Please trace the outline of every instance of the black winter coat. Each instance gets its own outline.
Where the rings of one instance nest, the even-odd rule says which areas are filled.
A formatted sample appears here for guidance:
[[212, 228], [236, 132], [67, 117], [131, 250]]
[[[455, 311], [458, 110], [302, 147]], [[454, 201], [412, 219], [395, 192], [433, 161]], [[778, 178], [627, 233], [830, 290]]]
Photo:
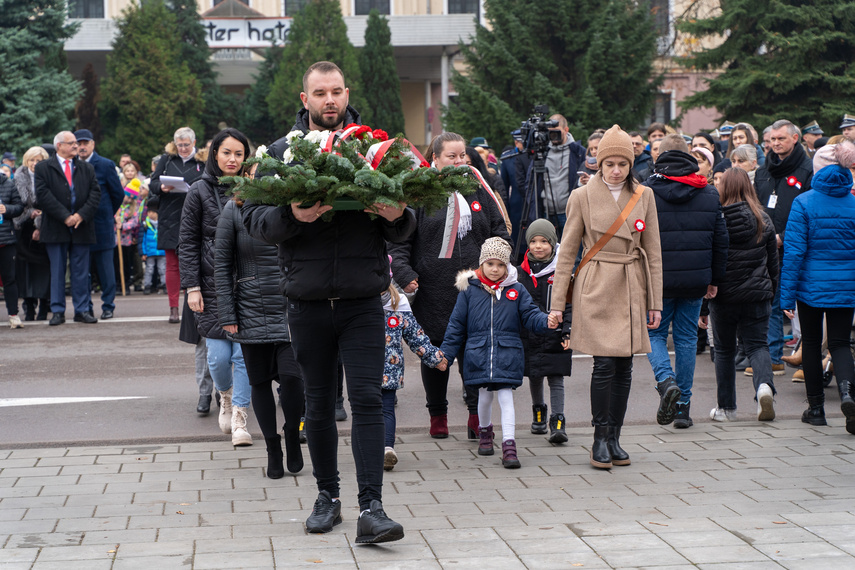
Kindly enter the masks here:
[[0, 245], [10, 245], [16, 243], [16, 239], [13, 219], [21, 215], [24, 210], [24, 206], [15, 184], [15, 183], [4, 174], [0, 173], [0, 201], [6, 208], [6, 212], [2, 214], [3, 218], [2, 224], [0, 224]]
[[757, 219], [745, 201], [722, 207], [730, 238], [726, 274], [719, 284], [717, 294], [713, 301], [717, 303], [752, 303], [772, 300], [778, 285], [779, 269], [779, 260], [774, 227], [771, 219], [764, 213], [764, 229], [761, 240], [757, 240]]
[[[793, 202], [797, 196], [810, 190], [813, 173], [813, 166], [812, 161], [800, 144], [796, 144], [791, 154], [782, 162], [774, 152], [769, 152], [764, 166], [757, 169], [755, 174], [754, 183], [761, 205], [765, 207], [767, 213], [773, 221], [776, 233], [781, 235], [782, 241], [785, 234], [788, 219]], [[770, 198], [774, 194], [778, 197], [774, 208], [768, 207]]]
[[[329, 222], [320, 219], [307, 223], [297, 221], [290, 207], [267, 206], [246, 202], [242, 209], [244, 223], [252, 237], [279, 246], [279, 263], [281, 274], [280, 291], [289, 298], [300, 300], [354, 299], [378, 296], [387, 289], [391, 281], [385, 240], [395, 243], [406, 240], [415, 229], [415, 218], [411, 209], [406, 209], [401, 217], [391, 223], [379, 216], [372, 220], [367, 213], [360, 211], [337, 211]], [[288, 146], [287, 139], [283, 137], [270, 146], [268, 153], [281, 159]], [[293, 129], [309, 132], [307, 109], [300, 109]], [[359, 113], [348, 105], [344, 123], [359, 123]]]
[[683, 177], [698, 171], [697, 160], [687, 153], [680, 151], [666, 151], [655, 164], [655, 174], [648, 178], [645, 184], [654, 191], [658, 215], [663, 267], [663, 298], [701, 298], [706, 294], [708, 285], [718, 285], [725, 274], [728, 251], [728, 235], [717, 190], [711, 185], [699, 187], [669, 179], [663, 176]]
[[[524, 328], [520, 332], [525, 353], [525, 376], [530, 378], [554, 375], [570, 376], [572, 366], [572, 350], [564, 350], [561, 344], [563, 336], [570, 334], [572, 317], [571, 305], [567, 304], [563, 309], [563, 323], [561, 329], [549, 329], [542, 333], [533, 333]], [[536, 288], [533, 279], [522, 267], [517, 266], [518, 282], [525, 287], [540, 310], [548, 314], [551, 309], [552, 284], [554, 272], [536, 278], [537, 284]], [[537, 272], [539, 268], [531, 261], [533, 271]]]
[[158, 163], [152, 176], [149, 185], [150, 195], [158, 199], [158, 214], [159, 218], [157, 248], [161, 250], [170, 249], [174, 250], [178, 248], [181, 219], [184, 203], [187, 193], [173, 191], [169, 192], [163, 192], [160, 177], [164, 175], [169, 176], [182, 177], [189, 186], [201, 178], [205, 170], [207, 151], [198, 151], [186, 164], [178, 154], [173, 142], [166, 146], [166, 152]]
[[287, 304], [279, 289], [280, 272], [277, 247], [252, 238], [244, 227], [240, 207], [231, 199], [224, 208], [217, 225], [216, 236], [215, 271], [217, 295], [217, 309], [220, 326], [239, 325], [237, 334], [226, 333], [231, 340], [245, 344], [290, 342], [287, 318]]
[[455, 285], [456, 276], [460, 271], [478, 268], [481, 246], [488, 238], [497, 236], [511, 242], [502, 214], [495, 202], [483, 188], [479, 188], [476, 192], [465, 197], [469, 205], [478, 200], [482, 207], [479, 211], [472, 210], [472, 228], [464, 238], [456, 240], [453, 256], [447, 260], [439, 258], [443, 240], [447, 208], [443, 208], [429, 216], [421, 208], [415, 211], [416, 230], [405, 242], [390, 246], [393, 276], [397, 284], [404, 288], [414, 280], [418, 279], [418, 291], [412, 306], [413, 313], [435, 346], [441, 344], [459, 293]]
[[[71, 191], [56, 155], [40, 162], [34, 168], [34, 184], [38, 208], [43, 211], [40, 233], [40, 241], [45, 244], [54, 243], [94, 244], [96, 240], [94, 221], [99, 205], [101, 192], [94, 169], [90, 164], [75, 157], [72, 161], [72, 179], [74, 186], [75, 201], [73, 208], [71, 202]], [[78, 213], [84, 220], [75, 230], [65, 225], [65, 220], [74, 213]]]
[[204, 307], [203, 313], [195, 313], [196, 323], [200, 335], [206, 338], [225, 339], [227, 338], [218, 321], [217, 296], [215, 277], [215, 241], [218, 222], [224, 207], [230, 198], [226, 195], [227, 187], [219, 185], [213, 175], [205, 172], [200, 180], [194, 183], [186, 194], [180, 226], [178, 256], [182, 289], [200, 286]]

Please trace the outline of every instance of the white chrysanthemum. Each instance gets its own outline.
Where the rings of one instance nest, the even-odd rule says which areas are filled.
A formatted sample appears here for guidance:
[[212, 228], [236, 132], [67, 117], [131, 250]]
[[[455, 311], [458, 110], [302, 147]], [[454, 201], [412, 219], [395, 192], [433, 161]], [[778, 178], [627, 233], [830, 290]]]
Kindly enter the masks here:
[[292, 153], [290, 148], [285, 150], [283, 154], [283, 159], [282, 159], [285, 164], [290, 164], [293, 160], [293, 153]]
[[305, 139], [309, 141], [320, 145], [324, 143], [330, 135], [330, 131], [310, 131], [305, 135]]
[[255, 155], [256, 158], [261, 158], [264, 156], [263, 155], [267, 154], [268, 148], [268, 147], [264, 145], [260, 145], [257, 149]]
[[281, 179], [281, 178], [278, 174], [274, 173], [273, 177], [276, 179]]
[[303, 132], [299, 130], [295, 130], [290, 132], [286, 135], [286, 139], [290, 142], [293, 139], [298, 138], [302, 138], [303, 136]]

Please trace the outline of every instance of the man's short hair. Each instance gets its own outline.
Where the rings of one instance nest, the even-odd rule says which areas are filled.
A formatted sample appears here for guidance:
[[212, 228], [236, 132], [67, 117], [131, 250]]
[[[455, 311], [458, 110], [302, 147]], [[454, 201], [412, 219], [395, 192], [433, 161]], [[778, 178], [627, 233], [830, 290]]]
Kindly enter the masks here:
[[663, 134], [667, 134], [666, 128], [664, 123], [659, 122], [655, 122], [650, 124], [647, 130], [647, 136], [649, 137], [653, 132], [658, 131], [662, 132]]
[[787, 128], [787, 132], [790, 136], [795, 135], [801, 135], [800, 129], [794, 124], [790, 121], [785, 119], [781, 119], [774, 122], [771, 126], [771, 130], [777, 130], [785, 127]]
[[559, 114], [553, 114], [550, 118], [550, 120], [557, 120], [558, 122], [558, 128], [564, 129], [568, 126], [567, 119], [563, 115]]
[[181, 127], [175, 131], [174, 136], [174, 141], [183, 140], [188, 140], [195, 141], [196, 137], [195, 133], [193, 129], [189, 127]]
[[637, 137], [641, 137], [643, 138], [642, 134], [637, 131], [630, 131], [628, 134], [630, 138]]
[[671, 134], [665, 136], [661, 141], [659, 149], [660, 157], [666, 152], [674, 150], [682, 151], [688, 153], [689, 149], [687, 144], [682, 135], [676, 134]]
[[313, 64], [308, 68], [303, 77], [302, 82], [304, 92], [308, 92], [308, 85], [307, 81], [310, 74], [316, 71], [322, 74], [327, 74], [335, 72], [341, 75], [344, 82], [344, 75], [342, 69], [334, 63], [327, 61], [321, 61]]

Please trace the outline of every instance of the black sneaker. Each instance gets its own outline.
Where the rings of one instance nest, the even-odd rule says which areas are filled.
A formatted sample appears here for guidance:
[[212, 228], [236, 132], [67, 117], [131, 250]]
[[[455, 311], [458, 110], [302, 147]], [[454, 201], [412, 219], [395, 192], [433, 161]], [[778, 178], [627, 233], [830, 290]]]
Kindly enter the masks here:
[[676, 411], [676, 404], [681, 395], [681, 391], [678, 387], [674, 378], [669, 378], [665, 380], [657, 383], [656, 388], [660, 395], [660, 401], [657, 413], [657, 422], [661, 425], [668, 425], [673, 421]]
[[357, 532], [356, 543], [361, 544], [369, 544], [387, 542], [399, 540], [404, 537], [404, 531], [402, 525], [390, 519], [383, 510], [381, 502], [377, 500], [373, 500], [370, 504], [370, 509], [361, 512], [357, 524]]
[[690, 416], [690, 403], [680, 404], [676, 404], [676, 410], [673, 421], [675, 428], [684, 429], [693, 426], [693, 421]]
[[321, 491], [314, 505], [312, 513], [306, 521], [306, 529], [308, 533], [326, 533], [331, 531], [335, 525], [342, 523], [341, 510], [341, 503], [332, 499], [328, 491]]
[[551, 414], [549, 421], [550, 435], [548, 439], [549, 443], [564, 443], [568, 441], [565, 429], [565, 418], [563, 414]]

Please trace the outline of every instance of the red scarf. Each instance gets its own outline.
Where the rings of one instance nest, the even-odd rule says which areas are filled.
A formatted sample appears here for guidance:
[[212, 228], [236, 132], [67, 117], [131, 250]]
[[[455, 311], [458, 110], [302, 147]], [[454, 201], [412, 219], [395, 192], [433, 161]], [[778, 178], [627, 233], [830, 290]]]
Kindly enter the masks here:
[[530, 276], [533, 282], [534, 287], [537, 288], [538, 284], [537, 279], [533, 274], [530, 268], [530, 265], [528, 257], [529, 250], [527, 250], [524, 256], [524, 260], [521, 265], [522, 269], [524, 269], [526, 273]]
[[689, 185], [698, 188], [705, 188], [709, 184], [706, 178], [696, 173], [685, 176], [672, 176], [662, 175], [664, 178]]
[[501, 285], [501, 281], [497, 282], [490, 280], [484, 276], [479, 268], [475, 272], [476, 275], [481, 282], [485, 285], [492, 290], [498, 290]]

